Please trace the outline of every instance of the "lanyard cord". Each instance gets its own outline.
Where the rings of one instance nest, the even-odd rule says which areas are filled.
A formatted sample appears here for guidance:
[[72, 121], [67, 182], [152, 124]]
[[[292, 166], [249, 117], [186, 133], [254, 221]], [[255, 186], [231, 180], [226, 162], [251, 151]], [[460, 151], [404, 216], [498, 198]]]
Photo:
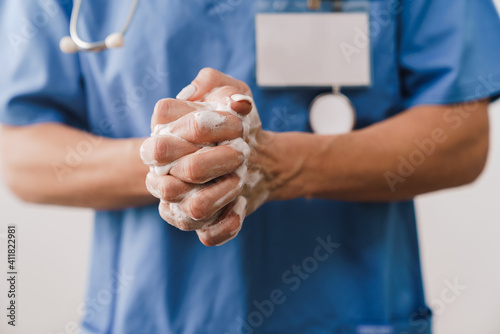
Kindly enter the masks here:
[[[323, 0], [307, 0], [307, 4], [309, 9], [312, 10], [318, 10], [321, 6], [321, 1]], [[333, 1], [334, 9], [335, 12], [339, 12], [342, 11], [342, 0], [330, 0]]]

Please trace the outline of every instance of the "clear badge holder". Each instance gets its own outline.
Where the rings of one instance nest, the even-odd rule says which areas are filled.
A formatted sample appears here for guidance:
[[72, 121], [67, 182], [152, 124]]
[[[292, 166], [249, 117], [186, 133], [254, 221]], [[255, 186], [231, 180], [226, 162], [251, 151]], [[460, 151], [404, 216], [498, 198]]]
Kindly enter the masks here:
[[349, 132], [354, 128], [356, 117], [353, 105], [347, 97], [341, 93], [341, 87], [365, 87], [371, 85], [371, 51], [369, 33], [369, 1], [346, 1], [304, 0], [302, 1], [264, 1], [264, 12], [257, 14], [256, 21], [257, 83], [263, 87], [332, 87], [332, 92], [320, 95], [312, 103], [310, 109], [310, 125], [316, 134], [337, 134]]

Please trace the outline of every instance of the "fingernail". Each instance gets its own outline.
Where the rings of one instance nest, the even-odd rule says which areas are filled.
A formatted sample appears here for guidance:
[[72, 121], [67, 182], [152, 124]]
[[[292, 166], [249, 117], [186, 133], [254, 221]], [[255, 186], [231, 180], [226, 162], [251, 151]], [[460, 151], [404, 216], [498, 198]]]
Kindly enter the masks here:
[[154, 158], [154, 153], [153, 151], [155, 147], [154, 138], [151, 137], [146, 140], [142, 145], [140, 149], [140, 155], [142, 160], [144, 164], [148, 165], [152, 165], [157, 163], [157, 162]]
[[233, 101], [237, 102], [244, 101], [250, 102], [248, 103], [253, 104], [254, 101], [253, 101], [252, 97], [246, 95], [240, 94], [235, 94], [230, 97]]
[[193, 96], [194, 95], [196, 91], [196, 87], [193, 85], [191, 84], [182, 89], [176, 97], [176, 99], [182, 100], [186, 100]]

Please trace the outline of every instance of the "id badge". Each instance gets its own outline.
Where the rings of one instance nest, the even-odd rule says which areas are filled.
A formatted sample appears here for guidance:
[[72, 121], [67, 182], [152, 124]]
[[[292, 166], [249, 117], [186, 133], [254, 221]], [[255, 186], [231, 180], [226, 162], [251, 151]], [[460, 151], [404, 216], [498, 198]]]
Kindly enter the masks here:
[[333, 13], [323, 12], [308, 12], [306, 13], [260, 13], [256, 15], [256, 66], [257, 83], [264, 87], [283, 87], [304, 86], [319, 87], [350, 87], [371, 86], [371, 51], [369, 31], [369, 12], [337, 12]]
[[[356, 111], [349, 98], [341, 93], [343, 87], [365, 87], [371, 85], [371, 49], [369, 31], [369, 3], [360, 4], [364, 1], [336, 1], [334, 7], [341, 12], [328, 11], [329, 4], [323, 3], [319, 0], [295, 1], [284, 2], [283, 13], [261, 13], [256, 15], [256, 69], [257, 83], [262, 87], [332, 87], [332, 93], [324, 93], [313, 100], [309, 110], [309, 121], [311, 128], [316, 134], [331, 135], [346, 133], [354, 129], [356, 122]], [[296, 7], [307, 4], [323, 11], [320, 12], [305, 11]], [[274, 10], [277, 2], [272, 2]], [[341, 11], [349, 6], [349, 10]]]

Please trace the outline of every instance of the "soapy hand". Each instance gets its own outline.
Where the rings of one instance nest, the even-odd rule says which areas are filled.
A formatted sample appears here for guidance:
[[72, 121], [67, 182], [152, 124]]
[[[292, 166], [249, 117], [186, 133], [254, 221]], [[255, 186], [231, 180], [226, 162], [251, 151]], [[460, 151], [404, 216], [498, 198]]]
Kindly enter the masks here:
[[212, 69], [203, 69], [191, 85], [181, 91], [176, 99], [164, 99], [157, 103], [152, 120], [152, 136], [145, 141], [141, 149], [141, 155], [145, 164], [149, 165], [151, 170], [147, 177], [146, 183], [150, 192], [161, 201], [159, 208], [160, 215], [169, 223], [182, 230], [195, 230], [204, 245], [219, 245], [228, 241], [235, 237], [241, 228], [245, 216], [253, 211], [267, 199], [268, 193], [263, 172], [258, 164], [253, 163], [254, 148], [258, 145], [258, 139], [263, 137], [259, 116], [253, 102], [250, 90], [246, 84]]

